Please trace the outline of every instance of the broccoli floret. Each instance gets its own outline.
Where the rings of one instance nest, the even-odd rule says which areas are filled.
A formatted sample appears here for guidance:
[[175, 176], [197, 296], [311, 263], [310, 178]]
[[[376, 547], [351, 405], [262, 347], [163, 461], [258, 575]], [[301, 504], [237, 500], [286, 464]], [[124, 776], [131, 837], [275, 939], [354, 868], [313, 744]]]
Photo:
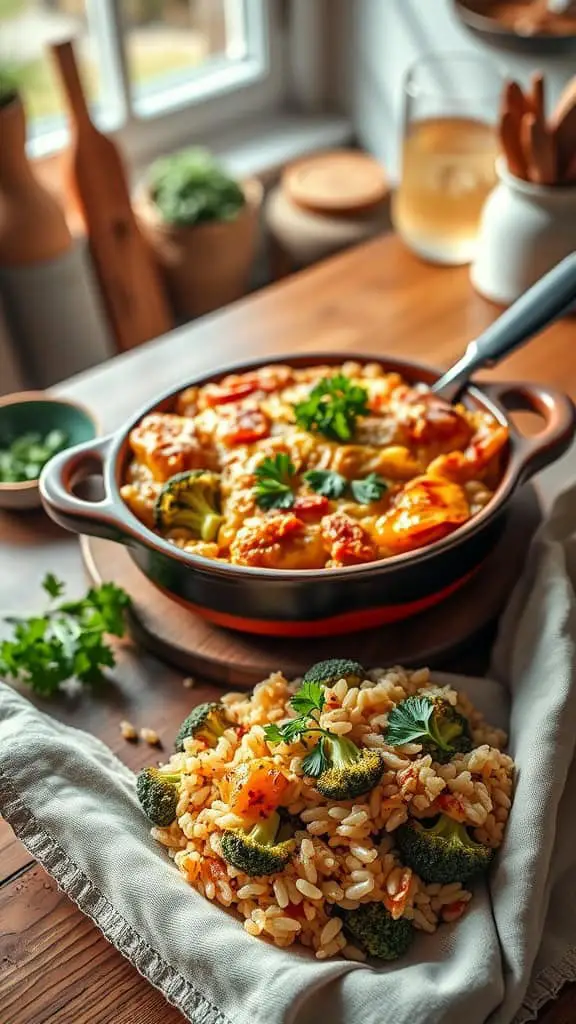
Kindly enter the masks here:
[[[326, 732], [309, 756], [322, 758], [323, 767], [317, 779], [316, 787], [324, 796], [336, 800], [348, 800], [368, 792], [379, 782], [384, 770], [384, 763], [378, 751], [367, 748], [358, 748], [349, 738]], [[311, 767], [306, 758], [303, 767], [304, 771]], [[322, 752], [317, 753], [319, 746]]]
[[403, 860], [410, 867], [427, 883], [448, 884], [454, 882], [464, 883], [487, 870], [493, 856], [492, 849], [473, 840], [465, 826], [445, 815], [440, 815], [436, 823], [429, 827], [413, 819], [399, 827], [395, 833], [397, 845]]
[[248, 831], [228, 830], [223, 833], [221, 843], [222, 855], [227, 862], [250, 876], [269, 875], [283, 870], [293, 854], [295, 846], [294, 839], [276, 840], [282, 824], [279, 812], [273, 812], [268, 818], [256, 824]]
[[397, 704], [389, 714], [385, 740], [389, 746], [399, 746], [413, 742], [421, 743], [424, 754], [429, 754], [437, 763], [446, 763], [456, 753], [470, 751], [472, 744], [467, 719], [457, 711], [450, 702], [439, 696], [420, 696], [410, 696]]
[[334, 913], [342, 918], [344, 931], [369, 955], [384, 960], [394, 960], [404, 955], [412, 943], [414, 931], [410, 921], [404, 918], [394, 919], [382, 903], [374, 902], [360, 905], [356, 910], [346, 910], [334, 906]]
[[162, 488], [155, 503], [154, 514], [155, 525], [162, 533], [175, 528], [186, 528], [196, 538], [209, 542], [215, 539], [223, 519], [220, 510], [220, 475], [210, 471], [200, 469], [177, 474], [169, 479]]
[[315, 664], [308, 669], [303, 678], [303, 683], [314, 683], [326, 686], [332, 686], [341, 679], [345, 679], [350, 686], [357, 686], [367, 676], [361, 664], [356, 661], [348, 659], [328, 659]]
[[217, 702], [206, 702], [195, 707], [182, 723], [178, 731], [175, 742], [175, 752], [182, 752], [184, 748], [184, 740], [191, 737], [204, 740], [209, 747], [214, 747], [230, 723], [227, 719], [224, 706]]
[[170, 770], [166, 770], [155, 767], [148, 767], [139, 772], [136, 782], [136, 792], [141, 805], [145, 813], [152, 823], [159, 827], [167, 827], [175, 820], [178, 797], [178, 789], [181, 777], [181, 773]]

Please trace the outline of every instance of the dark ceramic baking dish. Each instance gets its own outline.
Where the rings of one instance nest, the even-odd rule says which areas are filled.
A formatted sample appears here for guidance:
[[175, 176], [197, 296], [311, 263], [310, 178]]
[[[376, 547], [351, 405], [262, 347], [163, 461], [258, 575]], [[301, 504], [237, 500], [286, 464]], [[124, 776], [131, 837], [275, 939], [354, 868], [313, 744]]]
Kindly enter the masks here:
[[[160, 588], [216, 625], [247, 632], [282, 636], [317, 636], [356, 631], [405, 618], [436, 604], [466, 582], [480, 566], [501, 535], [510, 496], [518, 486], [567, 451], [574, 434], [574, 407], [566, 395], [535, 384], [506, 382], [469, 386], [465, 404], [489, 412], [511, 431], [503, 475], [495, 495], [484, 510], [447, 537], [417, 551], [366, 564], [336, 569], [283, 571], [237, 566], [186, 553], [145, 527], [124, 504], [119, 491], [130, 456], [128, 437], [131, 430], [147, 412], [172, 410], [176, 395], [188, 385], [220, 380], [225, 374], [276, 362], [299, 367], [322, 364], [336, 365], [348, 359], [373, 363], [376, 357], [347, 353], [283, 356], [245, 363], [186, 382], [138, 412], [118, 433], [72, 448], [51, 460], [39, 481], [44, 508], [57, 523], [74, 532], [103, 537], [127, 545], [137, 566]], [[411, 383], [421, 381], [431, 384], [438, 378], [437, 372], [413, 363], [386, 358], [378, 360], [385, 370], [398, 371]], [[536, 436], [522, 436], [510, 422], [507, 410], [528, 409], [542, 417], [543, 428]], [[97, 502], [84, 501], [73, 492], [80, 480], [97, 471], [103, 476], [105, 498]]]

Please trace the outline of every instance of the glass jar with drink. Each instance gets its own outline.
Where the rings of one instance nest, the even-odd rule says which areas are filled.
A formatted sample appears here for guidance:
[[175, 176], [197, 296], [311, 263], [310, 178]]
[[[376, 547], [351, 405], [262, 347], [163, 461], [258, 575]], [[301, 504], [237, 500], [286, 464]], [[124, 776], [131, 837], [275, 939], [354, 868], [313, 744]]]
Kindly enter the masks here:
[[446, 54], [421, 59], [408, 71], [404, 88], [404, 129], [401, 179], [393, 201], [393, 219], [395, 228], [409, 247], [419, 255], [432, 262], [455, 265], [468, 263], [474, 258], [481, 211], [487, 196], [496, 183], [495, 163], [499, 152], [497, 125], [499, 102], [503, 81], [498, 68], [489, 61], [471, 54]]

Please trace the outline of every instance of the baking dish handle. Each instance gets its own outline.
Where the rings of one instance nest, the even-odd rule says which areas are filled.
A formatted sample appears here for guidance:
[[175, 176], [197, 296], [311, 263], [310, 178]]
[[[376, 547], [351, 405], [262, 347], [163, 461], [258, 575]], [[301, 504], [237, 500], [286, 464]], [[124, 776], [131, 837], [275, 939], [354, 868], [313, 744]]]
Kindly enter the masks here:
[[130, 528], [108, 492], [101, 500], [92, 501], [81, 498], [73, 491], [77, 485], [91, 475], [101, 476], [108, 453], [114, 438], [110, 435], [103, 438], [94, 439], [65, 450], [52, 458], [42, 472], [39, 482], [40, 494], [45, 510], [62, 527], [77, 533], [84, 533], [118, 541], [126, 541]]
[[512, 461], [518, 483], [524, 482], [568, 451], [574, 437], [576, 424], [575, 407], [569, 396], [552, 388], [531, 382], [505, 382], [481, 383], [481, 389], [507, 412], [518, 411], [527, 411], [535, 413], [543, 419], [543, 427], [537, 434], [525, 435], [516, 428], [512, 427]]

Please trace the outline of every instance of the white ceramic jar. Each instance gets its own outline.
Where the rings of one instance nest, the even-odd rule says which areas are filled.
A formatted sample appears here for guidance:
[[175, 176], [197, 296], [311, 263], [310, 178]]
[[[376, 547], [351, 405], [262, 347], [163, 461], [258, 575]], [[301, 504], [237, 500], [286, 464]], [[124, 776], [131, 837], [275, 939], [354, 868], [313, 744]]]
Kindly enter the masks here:
[[499, 304], [508, 305], [513, 302], [535, 282], [563, 258], [576, 250], [576, 186], [542, 186], [516, 178], [509, 173], [501, 159], [498, 163], [499, 183], [489, 196], [483, 210], [480, 227], [477, 254], [471, 268], [471, 283], [481, 295]]

